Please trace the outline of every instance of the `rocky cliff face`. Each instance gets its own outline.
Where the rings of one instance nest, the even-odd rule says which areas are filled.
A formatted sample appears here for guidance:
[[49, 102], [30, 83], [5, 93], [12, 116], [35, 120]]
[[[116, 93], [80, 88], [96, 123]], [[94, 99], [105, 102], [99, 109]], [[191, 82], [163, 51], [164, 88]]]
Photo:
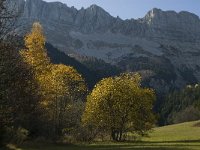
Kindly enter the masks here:
[[17, 6], [21, 12], [21, 16], [18, 23], [21, 27], [17, 29], [22, 33], [20, 29], [25, 29], [26, 32], [31, 26], [33, 22], [38, 21], [43, 25], [47, 40], [50, 43], [62, 51], [71, 56], [79, 55], [93, 57], [104, 60], [104, 61], [117, 66], [125, 71], [139, 71], [150, 70], [154, 74], [152, 78], [148, 80], [148, 84], [159, 89], [169, 90], [172, 86], [179, 87], [189, 83], [200, 81], [200, 20], [198, 16], [188, 12], [163, 11], [159, 9], [153, 9], [147, 13], [144, 18], [138, 19], [123, 20], [118, 17], [117, 18], [113, 17], [103, 9], [95, 5], [90, 6], [89, 8], [77, 10], [73, 6], [71, 8], [64, 4], [57, 2], [48, 3], [41, 0], [16, 0]]

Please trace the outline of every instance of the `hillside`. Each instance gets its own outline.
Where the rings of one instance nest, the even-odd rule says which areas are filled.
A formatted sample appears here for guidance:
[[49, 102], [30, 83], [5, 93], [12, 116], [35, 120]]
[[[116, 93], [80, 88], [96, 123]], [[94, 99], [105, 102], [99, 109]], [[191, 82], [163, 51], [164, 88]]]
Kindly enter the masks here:
[[105, 77], [117, 75], [120, 73], [120, 70], [116, 67], [107, 63], [106, 63], [102, 60], [101, 60], [94, 58], [87, 58], [89, 57], [81, 58], [83, 60], [80, 62], [74, 58], [67, 55], [63, 52], [60, 51], [49, 43], [46, 43], [47, 52], [49, 57], [50, 57], [52, 63], [57, 64], [62, 64], [74, 67], [83, 77], [85, 80], [90, 90], [99, 80], [100, 80]]
[[192, 121], [194, 122], [189, 122], [178, 124], [161, 127], [154, 128], [152, 132], [151, 134], [150, 132], [149, 138], [144, 138], [143, 141], [156, 142], [191, 142], [200, 141], [200, 136], [199, 138], [200, 132], [200, 121]]
[[50, 44], [48, 42], [46, 45], [48, 55], [50, 58], [52, 63], [57, 64], [62, 64], [74, 67], [84, 78], [85, 79], [87, 84], [89, 88], [92, 88], [94, 85], [99, 79], [98, 74], [91, 70], [87, 67], [79, 62], [73, 58], [69, 57], [69, 56], [62, 52], [58, 51], [58, 49], [57, 49]]

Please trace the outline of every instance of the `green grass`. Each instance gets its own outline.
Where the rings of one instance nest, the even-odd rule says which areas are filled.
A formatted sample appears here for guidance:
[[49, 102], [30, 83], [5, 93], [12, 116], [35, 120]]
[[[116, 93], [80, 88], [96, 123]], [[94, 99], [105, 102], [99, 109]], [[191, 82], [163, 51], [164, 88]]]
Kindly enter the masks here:
[[[195, 122], [190, 122], [173, 125], [166, 126], [162, 127], [160, 127], [153, 129], [152, 133], [151, 133], [149, 138], [144, 138], [143, 141], [155, 142], [159, 141], [160, 142], [175, 142], [180, 141], [200, 141], [200, 121], [193, 121]], [[195, 126], [198, 124], [199, 122], [199, 126]]]
[[196, 121], [194, 122], [190, 122], [162, 127], [157, 128], [153, 129], [152, 133], [149, 135], [150, 137], [143, 138], [141, 142], [127, 142], [123, 143], [105, 142], [101, 142], [90, 144], [80, 145], [69, 145], [37, 144], [39, 143], [27, 146], [29, 145], [23, 147], [17, 150], [88, 150], [92, 149], [103, 150], [200, 150], [200, 127], [196, 126], [195, 125], [195, 124], [200, 123], [200, 121]]

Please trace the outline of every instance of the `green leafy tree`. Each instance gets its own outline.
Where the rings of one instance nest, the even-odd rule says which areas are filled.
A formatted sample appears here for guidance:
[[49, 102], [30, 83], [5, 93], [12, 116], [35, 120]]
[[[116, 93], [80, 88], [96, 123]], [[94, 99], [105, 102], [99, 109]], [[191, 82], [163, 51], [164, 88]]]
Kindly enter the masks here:
[[153, 103], [155, 99], [155, 95], [152, 89], [142, 88], [140, 86], [141, 79], [140, 75], [136, 74], [135, 75], [129, 74], [123, 74], [117, 77], [112, 77], [101, 80], [95, 87], [87, 99], [86, 108], [82, 118], [84, 125], [88, 125], [97, 128], [106, 130], [111, 133], [111, 137], [116, 141], [120, 141], [124, 139], [123, 138], [124, 133], [128, 132], [132, 132], [144, 135], [144, 133], [150, 129], [154, 123], [155, 119], [152, 111]]

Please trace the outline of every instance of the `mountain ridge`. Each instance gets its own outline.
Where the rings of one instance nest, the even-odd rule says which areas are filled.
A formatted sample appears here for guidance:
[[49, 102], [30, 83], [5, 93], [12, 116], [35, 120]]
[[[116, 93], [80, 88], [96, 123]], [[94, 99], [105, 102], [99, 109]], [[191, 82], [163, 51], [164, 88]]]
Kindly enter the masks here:
[[[69, 8], [72, 8], [78, 10], [76, 11], [80, 11], [82, 9], [87, 9], [93, 7], [99, 8], [103, 10], [108, 13], [105, 9], [101, 7], [96, 4], [95, 3], [90, 5], [90, 6], [83, 8], [85, 7], [83, 7], [79, 9], [75, 8], [77, 7], [72, 6], [68, 6], [68, 5], [67, 3], [59, 2], [60, 1], [47, 2], [43, 0], [42, 1], [46, 3], [53, 4], [51, 3], [61, 5], [65, 5]], [[189, 14], [193, 16], [195, 16], [199, 18], [200, 16], [197, 15], [197, 14], [189, 12], [190, 11], [180, 10], [182, 11], [169, 10], [165, 10], [165, 11], [156, 7], [155, 7], [151, 9], [149, 9], [151, 10], [146, 13], [147, 14], [151, 11], [155, 10], [159, 10], [163, 12], [173, 12], [177, 14], [185, 13]], [[134, 17], [126, 19], [120, 19], [122, 20], [133, 20], [131, 19], [137, 20], [137, 18], [132, 18]], [[120, 16], [115, 17], [113, 16], [115, 18], [119, 17], [120, 18]], [[30, 0], [25, 0], [28, 1], [32, 1]], [[142, 19], [140, 18], [142, 17], [138, 18], [138, 19]], [[40, 1], [41, 1], [41, 0], [37, 0]], [[145, 15], [144, 16], [145, 18]]]
[[114, 17], [97, 5], [93, 5], [85, 9], [83, 8], [79, 10], [73, 7], [69, 7], [65, 4], [55, 2], [51, 3], [45, 2], [41, 0], [27, 0], [26, 2], [22, 0], [16, 0], [22, 11], [21, 15], [18, 21], [18, 26], [17, 31], [22, 31], [19, 29], [25, 29], [24, 32], [18, 32], [23, 35], [30, 30], [33, 22], [37, 21], [41, 23], [44, 28], [44, 32], [47, 38], [47, 42], [51, 44], [58, 49], [68, 55], [78, 59], [75, 55], [91, 57], [94, 57], [116, 66], [125, 72], [126, 71], [133, 71], [150, 70], [154, 72], [155, 76], [148, 81], [149, 86], [153, 87], [159, 91], [169, 91], [171, 87], [179, 88], [187, 84], [190, 84], [200, 80], [200, 62], [199, 58], [200, 54], [200, 20], [198, 16], [188, 12], [182, 11], [178, 13], [174, 11], [163, 11], [160, 9], [155, 8], [149, 11], [143, 18], [137, 19], [130, 19], [124, 20], [118, 17]]

